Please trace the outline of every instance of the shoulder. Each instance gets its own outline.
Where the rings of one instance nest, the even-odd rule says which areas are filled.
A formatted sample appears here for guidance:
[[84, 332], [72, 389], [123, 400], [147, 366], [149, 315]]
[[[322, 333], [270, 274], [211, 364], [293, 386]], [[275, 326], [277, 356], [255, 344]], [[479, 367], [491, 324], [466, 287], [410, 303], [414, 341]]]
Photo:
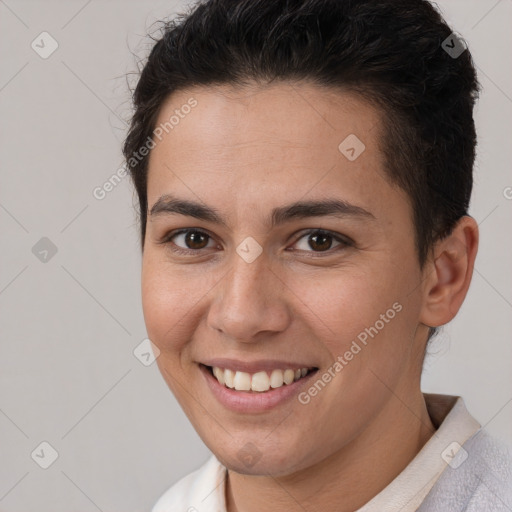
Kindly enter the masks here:
[[205, 498], [217, 508], [219, 505], [218, 501], [223, 499], [223, 492], [224, 486], [219, 484], [223, 483], [225, 469], [215, 457], [211, 456], [203, 466], [184, 477], [176, 483], [163, 494], [152, 508], [151, 512], [172, 512], [176, 511], [183, 512], [198, 510], [205, 510]]
[[490, 435], [484, 429], [480, 429], [466, 441], [451, 460], [447, 460], [448, 465], [424, 501], [418, 512], [442, 511], [447, 510], [454, 511], [478, 512], [485, 510], [490, 512], [512, 510], [512, 452], [505, 444]]

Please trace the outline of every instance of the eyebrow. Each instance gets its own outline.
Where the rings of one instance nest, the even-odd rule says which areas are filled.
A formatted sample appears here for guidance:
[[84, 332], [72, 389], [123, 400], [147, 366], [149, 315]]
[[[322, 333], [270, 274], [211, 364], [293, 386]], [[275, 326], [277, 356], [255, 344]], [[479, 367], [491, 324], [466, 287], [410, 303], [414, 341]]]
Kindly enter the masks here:
[[[331, 216], [339, 218], [352, 217], [375, 220], [375, 216], [363, 208], [339, 199], [326, 199], [320, 200], [300, 201], [283, 206], [274, 208], [271, 213], [270, 222], [272, 227], [297, 219], [326, 216]], [[150, 217], [154, 218], [161, 215], [170, 215], [175, 214], [193, 217], [197, 219], [228, 227], [226, 221], [217, 209], [194, 201], [177, 198], [169, 194], [160, 197], [154, 204], [149, 213]]]

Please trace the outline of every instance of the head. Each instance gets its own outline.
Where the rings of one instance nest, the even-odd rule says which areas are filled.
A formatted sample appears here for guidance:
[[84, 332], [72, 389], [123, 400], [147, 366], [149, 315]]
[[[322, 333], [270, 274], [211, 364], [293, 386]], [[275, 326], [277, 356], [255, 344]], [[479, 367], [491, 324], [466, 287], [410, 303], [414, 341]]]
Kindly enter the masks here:
[[[314, 0], [291, 3], [273, 0], [211, 1], [197, 4], [190, 12], [166, 24], [144, 67], [134, 95], [135, 110], [123, 151], [138, 195], [143, 259], [142, 281], [144, 315], [150, 339], [160, 351], [157, 361], [162, 374], [203, 440], [224, 463], [238, 471], [286, 473], [312, 465], [348, 444], [387, 408], [391, 390], [405, 393], [419, 386], [425, 347], [436, 328], [454, 318], [468, 290], [477, 244], [477, 226], [468, 214], [476, 140], [472, 111], [479, 87], [468, 49], [454, 59], [441, 46], [452, 31], [429, 2], [422, 0], [364, 1]], [[264, 398], [265, 407], [253, 409], [241, 399], [235, 409], [217, 398], [209, 366], [232, 367], [248, 374], [309, 368], [308, 375], [288, 385], [292, 396], [276, 405]], [[250, 450], [254, 463], [244, 462], [244, 453]], [[307, 435], [322, 429], [328, 436]]]

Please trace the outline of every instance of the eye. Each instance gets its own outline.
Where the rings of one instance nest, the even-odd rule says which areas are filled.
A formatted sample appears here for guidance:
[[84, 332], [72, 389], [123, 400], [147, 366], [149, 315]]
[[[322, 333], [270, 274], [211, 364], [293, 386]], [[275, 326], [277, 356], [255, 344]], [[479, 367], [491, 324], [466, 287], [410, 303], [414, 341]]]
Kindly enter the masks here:
[[[177, 254], [191, 255], [200, 251], [208, 248], [208, 241], [213, 242], [213, 238], [206, 232], [195, 228], [188, 228], [167, 234], [159, 243], [170, 245], [170, 249]], [[297, 241], [294, 245], [296, 245], [303, 239], [309, 238], [303, 243], [303, 247], [298, 250], [305, 252], [320, 253], [331, 252], [333, 241], [338, 242], [338, 250], [355, 245], [353, 241], [347, 237], [324, 230], [320, 229], [306, 231]]]
[[[186, 254], [188, 255], [201, 250], [207, 248], [207, 243], [211, 236], [207, 233], [201, 230], [190, 228], [188, 229], [183, 229], [176, 232], [172, 232], [165, 236], [163, 240], [159, 243], [167, 244], [171, 244], [171, 250], [179, 254]], [[174, 240], [180, 240], [180, 242], [184, 247], [178, 245]]]
[[[320, 229], [310, 230], [302, 235], [295, 244], [296, 245], [302, 240], [307, 238], [303, 244], [303, 248], [299, 248], [299, 250], [307, 252], [319, 253], [327, 252], [331, 250], [334, 240], [338, 243], [338, 250], [354, 245], [352, 240], [342, 235], [336, 234]], [[312, 251], [308, 249], [315, 249]]]

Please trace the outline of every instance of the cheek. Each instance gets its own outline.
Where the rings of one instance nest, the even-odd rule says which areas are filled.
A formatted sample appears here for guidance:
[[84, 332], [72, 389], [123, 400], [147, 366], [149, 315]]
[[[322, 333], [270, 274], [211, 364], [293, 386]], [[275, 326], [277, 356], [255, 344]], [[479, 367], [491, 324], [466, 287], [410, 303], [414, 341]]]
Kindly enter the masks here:
[[302, 279], [294, 285], [295, 294], [301, 298], [303, 318], [309, 318], [308, 322], [317, 339], [321, 340], [330, 355], [330, 360], [334, 361], [341, 355], [351, 367], [380, 367], [391, 373], [409, 357], [408, 351], [417, 325], [420, 306], [417, 293], [410, 293], [414, 286], [414, 272], [398, 271], [395, 266], [384, 261], [372, 269], [368, 268], [364, 271], [345, 269], [337, 273], [330, 273], [324, 277], [320, 275], [310, 279]]
[[145, 323], [149, 338], [160, 350], [164, 356], [178, 352], [184, 346], [189, 335], [189, 327], [193, 321], [194, 313], [194, 306], [200, 298], [201, 293], [190, 286], [185, 287], [185, 283], [179, 272], [171, 268], [154, 255], [148, 251], [143, 257], [141, 286], [142, 292], [142, 304]]
[[[338, 302], [338, 317], [332, 329], [341, 335], [328, 339], [329, 349], [335, 361], [341, 357], [342, 370], [333, 391], [337, 386], [339, 391], [350, 389], [350, 396], [341, 394], [332, 400], [348, 400], [354, 408], [360, 400], [378, 403], [388, 395], [388, 387], [394, 389], [401, 377], [416, 359], [421, 348], [421, 343], [413, 343], [418, 322], [420, 303], [417, 293], [411, 293], [413, 279], [411, 273], [404, 272], [400, 274], [389, 271], [388, 277], [384, 280], [385, 266], [377, 284], [378, 275], [360, 276], [358, 280], [345, 280], [345, 288]], [[332, 310], [330, 314], [335, 315], [336, 311]]]
[[305, 318], [309, 318], [317, 334], [326, 340], [330, 339], [333, 345], [352, 339], [379, 320], [381, 314], [385, 314], [390, 308], [389, 316], [394, 316], [393, 303], [402, 301], [403, 294], [402, 287], [393, 274], [384, 279], [385, 271], [374, 273], [370, 271], [364, 272], [357, 270], [344, 269], [337, 273], [332, 272], [313, 276], [309, 279], [303, 277], [292, 286], [296, 296], [300, 297], [304, 306], [303, 310]]

